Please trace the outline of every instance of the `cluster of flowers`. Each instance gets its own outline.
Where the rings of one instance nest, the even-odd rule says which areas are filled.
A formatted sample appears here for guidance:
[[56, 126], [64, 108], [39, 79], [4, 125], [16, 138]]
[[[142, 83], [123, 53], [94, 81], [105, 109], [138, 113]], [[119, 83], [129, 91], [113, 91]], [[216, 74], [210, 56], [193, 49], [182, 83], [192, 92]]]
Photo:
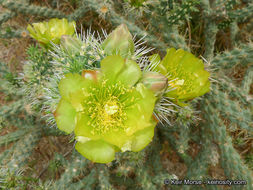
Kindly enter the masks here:
[[[76, 73], [68, 73], [64, 75], [58, 83], [58, 87], [61, 98], [54, 113], [55, 120], [59, 129], [69, 134], [74, 132], [76, 141], [75, 148], [85, 157], [93, 162], [102, 163], [108, 163], [115, 159], [115, 153], [121, 151], [131, 151], [136, 152], [141, 150], [147, 146], [152, 140], [154, 133], [154, 129], [158, 121], [165, 120], [169, 111], [168, 107], [173, 104], [181, 106], [185, 106], [187, 101], [204, 94], [209, 91], [210, 86], [209, 77], [209, 72], [205, 71], [203, 62], [190, 53], [181, 49], [177, 50], [173, 48], [168, 49], [165, 57], [161, 60], [158, 54], [142, 58], [136, 55], [136, 48], [132, 37], [125, 24], [119, 26], [102, 41], [100, 45], [100, 51], [104, 54], [103, 58], [96, 67], [92, 67]], [[27, 28], [31, 36], [35, 39], [44, 47], [54, 52], [53, 44], [58, 44], [58, 48], [70, 51], [76, 53], [83, 53], [83, 47], [87, 46], [88, 40], [84, 40], [74, 36], [75, 26], [75, 22], [69, 22], [65, 19], [52, 19], [48, 22], [34, 23]]]

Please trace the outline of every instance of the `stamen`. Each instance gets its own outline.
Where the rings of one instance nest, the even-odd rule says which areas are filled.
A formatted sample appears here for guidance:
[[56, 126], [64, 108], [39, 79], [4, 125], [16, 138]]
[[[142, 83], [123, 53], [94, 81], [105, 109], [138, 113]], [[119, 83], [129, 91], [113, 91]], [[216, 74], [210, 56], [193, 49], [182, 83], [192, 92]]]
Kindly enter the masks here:
[[124, 110], [125, 110], [126, 105], [124, 101], [128, 98], [129, 94], [126, 93], [133, 90], [126, 89], [123, 85], [119, 83], [112, 85], [107, 84], [105, 80], [103, 82], [89, 89], [90, 94], [87, 98], [83, 103], [84, 110], [85, 114], [89, 116], [91, 120], [87, 124], [93, 128], [92, 134], [103, 134], [109, 132], [107, 131], [112, 131], [125, 130], [123, 123], [127, 118], [126, 114]]

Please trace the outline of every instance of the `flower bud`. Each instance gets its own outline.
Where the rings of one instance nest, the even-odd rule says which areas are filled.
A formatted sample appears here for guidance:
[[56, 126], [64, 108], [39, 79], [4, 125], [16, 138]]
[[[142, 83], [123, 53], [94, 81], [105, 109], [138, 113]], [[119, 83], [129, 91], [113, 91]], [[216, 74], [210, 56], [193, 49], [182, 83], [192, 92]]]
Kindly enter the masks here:
[[124, 24], [122, 24], [119, 26], [113, 31], [108, 36], [104, 41], [102, 44], [102, 47], [107, 55], [113, 55], [118, 54], [125, 58], [130, 58], [134, 53], [134, 44], [131, 33], [129, 31], [126, 25]]
[[61, 47], [69, 53], [71, 54], [75, 54], [80, 52], [82, 45], [82, 41], [79, 39], [78, 38], [67, 35], [63, 35], [62, 37], [61, 35]]
[[96, 81], [97, 83], [99, 71], [97, 70], [83, 70], [82, 73], [82, 77], [92, 80]]
[[145, 74], [144, 72], [142, 79], [142, 83], [149, 89], [154, 92], [157, 97], [163, 94], [167, 88], [168, 84], [168, 78], [163, 75], [159, 73], [153, 72], [146, 72]]

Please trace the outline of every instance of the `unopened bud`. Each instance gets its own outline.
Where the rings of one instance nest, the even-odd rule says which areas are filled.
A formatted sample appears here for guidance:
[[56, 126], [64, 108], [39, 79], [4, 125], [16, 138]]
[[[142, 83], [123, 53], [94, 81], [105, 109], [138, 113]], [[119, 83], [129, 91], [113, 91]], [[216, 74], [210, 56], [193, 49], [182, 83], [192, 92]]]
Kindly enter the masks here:
[[134, 53], [134, 44], [131, 33], [129, 31], [126, 25], [124, 24], [122, 24], [119, 26], [113, 31], [108, 36], [104, 41], [102, 44], [102, 47], [107, 55], [113, 55], [118, 54], [125, 58], [130, 58]]
[[142, 83], [149, 89], [154, 92], [157, 97], [163, 94], [167, 88], [168, 84], [168, 78], [163, 75], [159, 73], [153, 72], [146, 72], [145, 74], [144, 72], [142, 79]]
[[82, 41], [79, 39], [78, 38], [67, 35], [63, 35], [62, 37], [61, 35], [61, 44], [62, 48], [66, 50], [68, 53], [73, 54], [79, 53], [81, 51], [82, 45], [84, 45]]
[[98, 79], [99, 71], [97, 70], [83, 70], [82, 73], [82, 77], [95, 81], [99, 80]]

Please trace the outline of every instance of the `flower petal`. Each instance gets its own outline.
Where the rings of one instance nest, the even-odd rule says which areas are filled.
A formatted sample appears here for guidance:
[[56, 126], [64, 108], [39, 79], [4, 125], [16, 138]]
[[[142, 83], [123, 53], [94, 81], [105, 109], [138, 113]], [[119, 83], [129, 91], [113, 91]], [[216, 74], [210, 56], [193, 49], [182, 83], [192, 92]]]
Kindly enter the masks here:
[[144, 148], [151, 142], [154, 135], [154, 131], [155, 125], [154, 126], [146, 128], [142, 130], [135, 133], [133, 138], [132, 143], [131, 149], [133, 152], [137, 152], [143, 149]]
[[85, 100], [86, 96], [85, 97], [85, 92], [82, 91], [84, 90], [78, 90], [69, 94], [70, 100], [71, 105], [74, 107], [77, 112], [83, 111], [84, 109], [83, 101]]
[[132, 103], [130, 98], [126, 104], [132, 105], [128, 107], [125, 111], [128, 119], [125, 123], [126, 127], [127, 125], [128, 127], [126, 131], [127, 135], [131, 135], [137, 131], [145, 128], [149, 126], [150, 126], [150, 120], [152, 116], [153, 111], [156, 99], [153, 93], [143, 85], [144, 84], [139, 83], [136, 88], [136, 91], [133, 92], [133, 95], [136, 100], [136, 102]]
[[149, 59], [152, 64], [153, 65], [157, 65], [156, 67], [151, 70], [157, 72], [158, 72], [164, 75], [167, 75], [168, 71], [167, 70], [163, 64], [161, 64], [161, 59], [159, 55], [160, 54], [153, 54], [153, 55], [149, 57]]
[[74, 132], [76, 136], [81, 136], [89, 138], [93, 140], [97, 140], [101, 138], [101, 136], [97, 135], [91, 131], [95, 130], [90, 126], [91, 119], [86, 115], [82, 113], [77, 113], [76, 120], [76, 128], [75, 126]]
[[94, 162], [101, 163], [108, 163], [114, 160], [115, 158], [115, 150], [113, 146], [101, 140], [91, 140], [93, 141], [84, 142], [86, 143], [77, 142], [75, 147], [78, 152], [88, 159]]
[[29, 32], [31, 36], [31, 37], [36, 38], [36, 34], [35, 31], [31, 25], [29, 24], [27, 27], [27, 29]]
[[74, 130], [75, 126], [75, 122], [76, 112], [74, 108], [73, 108], [69, 102], [63, 99], [61, 99], [54, 114], [56, 119], [57, 127], [61, 130], [69, 134], [70, 133]]
[[153, 110], [155, 104], [156, 98], [152, 91], [146, 88], [143, 84], [139, 83], [136, 88], [140, 96], [140, 98], [138, 102], [136, 103], [139, 104], [141, 106], [143, 114], [145, 115], [145, 118], [149, 120], [152, 116]]
[[171, 49], [167, 49], [167, 53], [163, 60], [162, 60], [160, 64], [163, 65], [167, 70], [168, 68], [172, 62], [172, 61], [175, 56], [176, 49], [174, 48], [169, 48]]
[[122, 73], [121, 71], [118, 77], [117, 76], [117, 81], [121, 81], [123, 84], [127, 85], [132, 86], [140, 79], [141, 75], [141, 70], [137, 63], [131, 60], [125, 60], [125, 63], [123, 68], [122, 69]]
[[114, 55], [112, 56], [108, 56], [104, 59], [101, 62], [101, 70], [107, 80], [108, 78], [110, 82], [114, 82], [119, 81], [125, 85], [129, 85], [132, 86], [140, 79], [141, 75], [141, 70], [137, 63], [131, 60], [125, 59], [118, 55]]
[[204, 83], [203, 87], [199, 92], [199, 96], [201, 96], [210, 91], [210, 86], [211, 84], [209, 80], [207, 80], [205, 84]]
[[62, 19], [54, 18], [55, 19], [50, 19], [49, 22], [32, 23], [32, 28], [29, 24], [27, 28], [27, 29], [30, 33], [30, 36], [39, 41], [41, 44], [42, 45], [47, 48], [51, 47], [51, 42], [58, 44], [60, 43], [60, 39], [62, 35], [73, 35], [75, 31], [75, 22], [73, 21], [69, 23], [66, 18]]
[[107, 142], [116, 146], [121, 149], [128, 140], [129, 140], [129, 136], [127, 136], [125, 132], [121, 130], [122, 131], [111, 131], [107, 133], [104, 135], [103, 136], [103, 140]]
[[115, 55], [111, 56], [108, 56], [102, 60], [100, 64], [102, 72], [107, 80], [108, 78], [110, 82], [114, 82], [115, 81], [117, 76], [121, 71], [124, 66], [124, 60], [121, 56]]
[[181, 59], [178, 64], [182, 67], [189, 72], [197, 72], [201, 70], [204, 70], [204, 66], [203, 61], [199, 59], [192, 54], [188, 52], [185, 52], [184, 56]]
[[88, 86], [89, 86], [89, 81], [91, 80], [85, 79], [81, 76], [82, 75], [69, 73], [65, 75], [65, 78], [61, 79], [61, 81], [59, 83], [59, 90], [62, 97], [63, 98], [66, 100], [70, 101], [70, 94], [75, 92], [80, 91]]

